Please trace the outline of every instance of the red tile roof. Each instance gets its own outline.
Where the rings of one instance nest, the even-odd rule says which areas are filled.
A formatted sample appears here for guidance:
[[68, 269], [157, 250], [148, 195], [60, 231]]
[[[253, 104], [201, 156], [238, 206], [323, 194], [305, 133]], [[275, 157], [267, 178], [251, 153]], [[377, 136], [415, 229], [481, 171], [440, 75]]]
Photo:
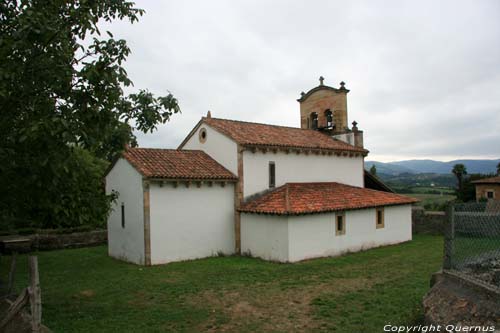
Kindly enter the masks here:
[[341, 151], [356, 152], [367, 154], [367, 150], [342, 142], [316, 130], [305, 129], [248, 122], [239, 121], [215, 118], [207, 118], [203, 117], [202, 121], [242, 145], [255, 146], [283, 147], [317, 149]]
[[236, 180], [237, 177], [204, 152], [199, 150], [184, 150], [162, 149], [138, 148], [129, 148], [123, 153], [123, 157], [128, 161], [144, 176], [150, 178], [181, 179], [209, 179]]
[[496, 176], [494, 177], [481, 179], [474, 181], [472, 181], [472, 183], [477, 184], [500, 184], [500, 176]]
[[419, 200], [405, 196], [392, 193], [373, 190], [365, 188], [356, 187], [334, 182], [326, 182], [322, 183], [288, 183], [243, 204], [239, 210], [242, 212], [283, 215], [294, 215], [368, 208], [382, 206], [409, 204], [417, 202]]

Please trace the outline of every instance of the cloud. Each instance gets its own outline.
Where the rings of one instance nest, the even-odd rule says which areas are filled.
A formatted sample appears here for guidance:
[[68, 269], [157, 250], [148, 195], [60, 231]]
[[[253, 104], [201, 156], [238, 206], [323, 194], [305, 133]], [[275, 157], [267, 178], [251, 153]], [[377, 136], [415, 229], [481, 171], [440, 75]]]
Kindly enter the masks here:
[[116, 21], [109, 28], [117, 37], [126, 39], [133, 50], [126, 67], [137, 88], [147, 88], [160, 95], [170, 90], [180, 101], [183, 114], [174, 116], [170, 123], [163, 125], [153, 134], [138, 134], [140, 146], [176, 147], [208, 109], [217, 117], [295, 126], [299, 126], [299, 106], [296, 100], [301, 92], [316, 86], [320, 75], [324, 76], [327, 84], [335, 86], [343, 79], [351, 91], [348, 96], [349, 119], [358, 121], [365, 134], [365, 144], [371, 152], [370, 159], [378, 159], [472, 157], [496, 158], [500, 157], [500, 42], [500, 3], [496, 1], [382, 1], [216, 1], [137, 1], [137, 6], [146, 9], [146, 13], [136, 25]]

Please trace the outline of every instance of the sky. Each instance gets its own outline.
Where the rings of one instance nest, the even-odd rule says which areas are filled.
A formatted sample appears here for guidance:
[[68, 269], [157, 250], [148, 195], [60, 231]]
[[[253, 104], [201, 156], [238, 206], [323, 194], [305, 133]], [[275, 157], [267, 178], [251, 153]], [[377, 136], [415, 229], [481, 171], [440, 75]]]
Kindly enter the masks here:
[[365, 148], [371, 151], [366, 160], [390, 161], [427, 158], [445, 161], [462, 158], [500, 159], [500, 1], [352, 1], [268, 1], [224, 1], [136, 0], [136, 6], [147, 11], [138, 23], [116, 21], [106, 27], [118, 38], [126, 39], [132, 51], [125, 66], [135, 86], [131, 91], [147, 89], [158, 95], [165, 95], [170, 91], [179, 101], [182, 111], [152, 134], [137, 133], [139, 145], [145, 147], [176, 148], [198, 121], [209, 109], [213, 117], [299, 127], [299, 99], [301, 90], [306, 92], [319, 84], [318, 76], [324, 76], [326, 85], [337, 87], [344, 80], [348, 89], [348, 123], [356, 120], [364, 133]]

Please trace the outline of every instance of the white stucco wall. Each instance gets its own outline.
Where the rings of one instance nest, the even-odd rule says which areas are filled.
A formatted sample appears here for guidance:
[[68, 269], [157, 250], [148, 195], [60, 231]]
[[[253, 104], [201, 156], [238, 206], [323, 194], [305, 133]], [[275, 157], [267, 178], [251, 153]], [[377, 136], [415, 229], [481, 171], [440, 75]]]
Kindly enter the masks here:
[[255, 257], [259, 257], [263, 259], [284, 262], [288, 261], [288, 226], [287, 217], [251, 214], [241, 214], [241, 249], [242, 253], [248, 253]]
[[220, 251], [226, 254], [234, 254], [234, 184], [227, 184], [223, 187], [216, 183], [211, 187], [205, 184], [199, 187], [192, 185], [188, 188], [181, 183], [177, 188], [167, 183], [161, 187], [154, 182], [150, 187], [150, 220], [151, 242], [151, 264], [160, 264], [176, 261], [200, 258], [215, 255]]
[[[108, 252], [110, 256], [123, 260], [139, 264], [144, 264], [144, 253], [143, 194], [142, 177], [125, 159], [120, 158], [106, 177], [106, 193], [110, 194], [112, 190], [119, 192], [119, 196], [116, 202], [112, 206], [112, 210], [108, 219]], [[125, 227], [122, 229], [121, 218], [121, 204], [124, 203], [125, 211]]]
[[411, 226], [411, 205], [385, 207], [384, 212], [385, 228], [376, 229], [376, 209], [370, 209], [350, 211], [345, 212], [346, 231], [344, 235], [335, 235], [335, 214], [331, 213], [284, 217], [280, 216], [248, 214], [243, 213], [241, 218], [242, 230], [242, 251], [250, 251], [253, 256], [284, 262], [293, 262], [311, 258], [340, 255], [347, 252], [354, 252], [378, 246], [400, 243], [412, 239]]
[[[237, 144], [226, 136], [215, 130], [206, 124], [202, 124], [181, 149], [202, 150], [231, 172], [236, 175], [238, 174], [237, 165]], [[203, 144], [199, 139], [199, 132], [202, 128], [206, 128], [207, 134], [206, 140]]]
[[288, 182], [338, 182], [350, 185], [362, 187], [364, 184], [363, 157], [343, 157], [333, 156], [308, 154], [310, 155], [292, 153], [288, 154], [284, 152], [268, 153], [244, 151], [243, 156], [244, 192], [244, 197], [269, 189], [269, 162], [274, 160], [276, 171], [276, 187], [284, 184]]
[[353, 145], [355, 141], [354, 138], [354, 133], [352, 132], [348, 133], [344, 133], [331, 136], [335, 138], [337, 138], [336, 139], [352, 145]]
[[354, 252], [374, 247], [407, 241], [412, 239], [411, 224], [411, 205], [403, 205], [399, 206], [384, 207], [384, 228], [376, 229], [376, 209], [368, 209], [349, 211], [345, 211], [345, 223], [346, 231], [344, 235], [335, 235], [335, 213], [297, 216], [292, 216], [288, 218], [289, 246], [289, 261], [293, 262], [309, 258], [340, 255], [346, 252]]

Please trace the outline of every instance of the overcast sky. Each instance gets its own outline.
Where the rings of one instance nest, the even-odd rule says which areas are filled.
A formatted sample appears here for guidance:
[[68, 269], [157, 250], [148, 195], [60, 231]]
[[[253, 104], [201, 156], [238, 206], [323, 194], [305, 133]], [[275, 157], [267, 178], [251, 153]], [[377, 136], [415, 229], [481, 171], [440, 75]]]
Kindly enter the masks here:
[[136, 1], [137, 6], [147, 11], [139, 23], [115, 22], [110, 28], [116, 37], [126, 39], [132, 50], [126, 68], [137, 89], [146, 88], [157, 94], [173, 93], [179, 100], [183, 112], [152, 134], [137, 134], [141, 147], [175, 148], [209, 109], [215, 117], [299, 127], [299, 103], [300, 92], [317, 86], [319, 75], [325, 76], [325, 84], [337, 87], [342, 79], [351, 91], [348, 95], [348, 122], [356, 120], [364, 131], [366, 148], [370, 150], [368, 160], [389, 161], [416, 158], [447, 160], [458, 158], [500, 158], [500, 1], [279, 1]]

